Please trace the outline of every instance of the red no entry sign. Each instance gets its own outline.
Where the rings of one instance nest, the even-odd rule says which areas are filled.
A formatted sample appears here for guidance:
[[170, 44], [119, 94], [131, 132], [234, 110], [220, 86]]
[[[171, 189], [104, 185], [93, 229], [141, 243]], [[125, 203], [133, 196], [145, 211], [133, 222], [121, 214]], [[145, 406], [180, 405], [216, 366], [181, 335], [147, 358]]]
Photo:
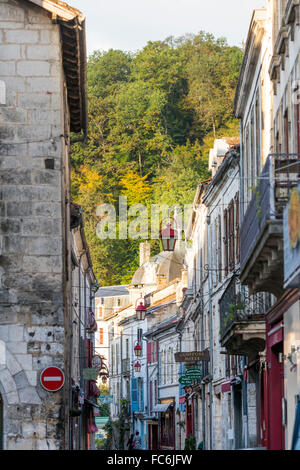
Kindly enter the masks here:
[[53, 392], [55, 392], [61, 389], [64, 384], [65, 379], [63, 371], [59, 368], [54, 366], [53, 367], [49, 367], [43, 370], [40, 377], [41, 384], [45, 390]]

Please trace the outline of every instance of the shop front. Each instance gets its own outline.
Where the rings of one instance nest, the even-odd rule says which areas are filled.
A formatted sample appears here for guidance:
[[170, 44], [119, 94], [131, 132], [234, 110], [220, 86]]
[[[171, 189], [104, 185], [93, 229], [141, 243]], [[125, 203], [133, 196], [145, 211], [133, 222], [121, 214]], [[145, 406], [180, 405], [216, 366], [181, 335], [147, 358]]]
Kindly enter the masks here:
[[267, 398], [266, 402], [267, 430], [267, 450], [285, 450], [285, 417], [286, 403], [284, 393], [284, 381], [283, 326], [283, 313], [277, 305], [277, 309], [272, 308], [267, 317], [267, 367], [266, 371], [267, 379]]
[[169, 399], [162, 399], [160, 403], [153, 408], [153, 412], [159, 412], [160, 417], [159, 420], [159, 427], [158, 431], [159, 437], [158, 448], [161, 450], [175, 450], [175, 398]]

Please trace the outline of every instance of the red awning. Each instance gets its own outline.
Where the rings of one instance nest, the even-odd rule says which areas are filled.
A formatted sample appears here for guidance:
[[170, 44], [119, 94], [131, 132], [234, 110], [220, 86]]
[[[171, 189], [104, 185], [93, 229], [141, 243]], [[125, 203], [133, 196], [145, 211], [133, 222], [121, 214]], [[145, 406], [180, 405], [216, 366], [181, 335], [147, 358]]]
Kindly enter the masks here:
[[227, 382], [222, 384], [221, 389], [222, 393], [227, 393], [231, 391], [231, 381], [229, 381]]

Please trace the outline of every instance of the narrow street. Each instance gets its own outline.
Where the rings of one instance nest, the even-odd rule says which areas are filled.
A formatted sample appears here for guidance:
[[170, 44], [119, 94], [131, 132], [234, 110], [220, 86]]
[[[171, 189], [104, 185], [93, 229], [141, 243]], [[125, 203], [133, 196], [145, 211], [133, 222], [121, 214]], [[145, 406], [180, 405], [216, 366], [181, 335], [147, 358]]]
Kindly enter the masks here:
[[[123, 2], [110, 3], [75, 0], [70, 5], [58, 0], [0, 0], [0, 450], [94, 451], [109, 465], [124, 465], [140, 469], [145, 465], [191, 465], [194, 451], [277, 451], [300, 450], [300, 13], [299, 0], [253, 0], [246, 7], [236, 0], [204, 2]], [[231, 28], [234, 12], [237, 24]]]

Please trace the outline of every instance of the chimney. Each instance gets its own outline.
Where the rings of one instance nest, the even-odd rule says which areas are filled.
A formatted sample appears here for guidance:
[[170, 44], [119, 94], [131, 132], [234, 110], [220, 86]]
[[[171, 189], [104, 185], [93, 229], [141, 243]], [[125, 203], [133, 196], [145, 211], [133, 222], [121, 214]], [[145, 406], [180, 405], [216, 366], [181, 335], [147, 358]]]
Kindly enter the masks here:
[[149, 243], [148, 242], [144, 242], [140, 244], [140, 266], [150, 261], [150, 256], [151, 248]]
[[167, 284], [167, 279], [166, 275], [159, 274], [161, 275], [157, 275], [157, 288], [160, 289], [164, 288]]

